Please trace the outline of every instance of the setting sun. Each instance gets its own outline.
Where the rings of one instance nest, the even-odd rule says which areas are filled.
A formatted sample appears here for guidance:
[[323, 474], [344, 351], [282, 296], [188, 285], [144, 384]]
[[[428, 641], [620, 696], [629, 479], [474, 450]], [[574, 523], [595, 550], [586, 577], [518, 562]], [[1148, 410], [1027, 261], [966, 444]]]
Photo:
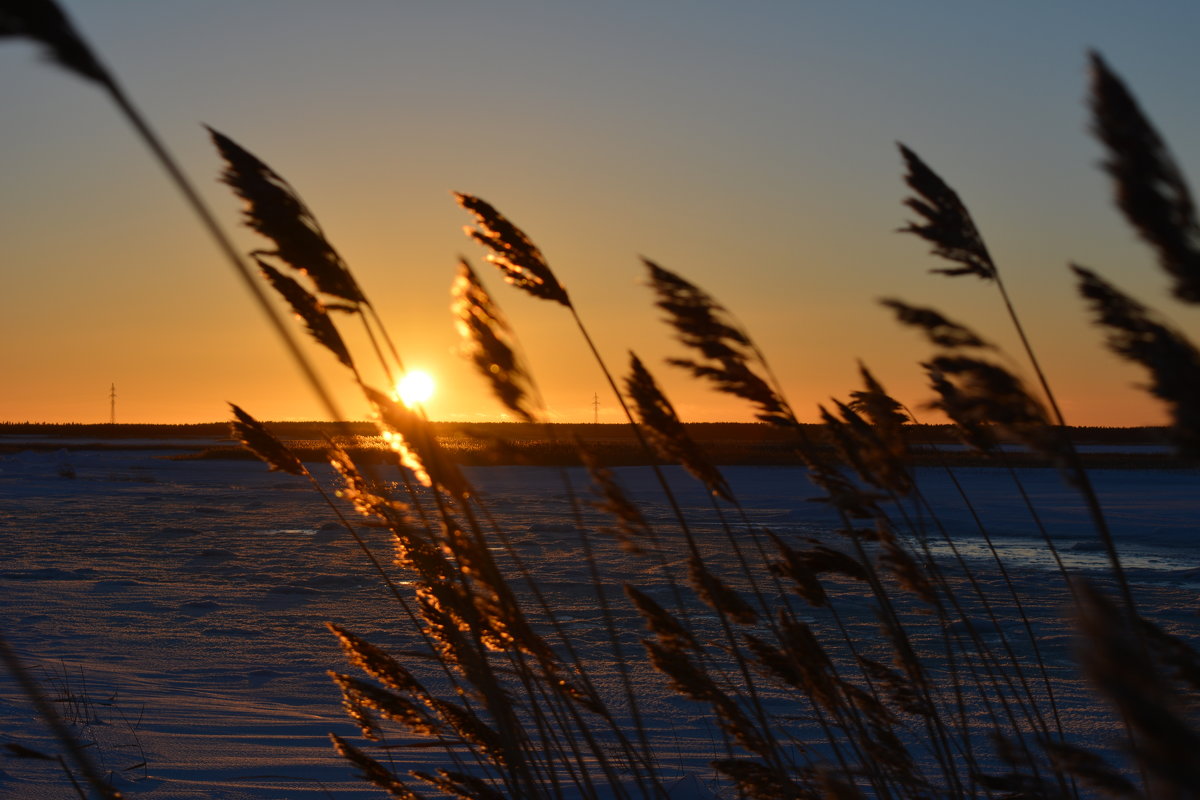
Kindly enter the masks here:
[[405, 405], [410, 407], [426, 403], [434, 395], [435, 386], [433, 378], [427, 372], [419, 370], [413, 370], [404, 374], [398, 382], [396, 388], [399, 398]]

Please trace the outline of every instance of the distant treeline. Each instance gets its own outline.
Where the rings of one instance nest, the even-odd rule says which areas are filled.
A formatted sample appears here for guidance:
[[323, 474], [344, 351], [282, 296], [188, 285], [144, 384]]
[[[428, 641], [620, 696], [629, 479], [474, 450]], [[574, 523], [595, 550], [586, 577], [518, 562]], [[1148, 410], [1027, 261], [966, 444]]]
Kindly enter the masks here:
[[[577, 436], [589, 442], [614, 442], [633, 441], [634, 437], [628, 424], [561, 423], [539, 424], [500, 422], [465, 423], [461, 422], [434, 422], [435, 429], [441, 437], [508, 441], [571, 441]], [[149, 439], [228, 438], [231, 432], [227, 422], [184, 424], [151, 424], [129, 423], [105, 424], [0, 422], [0, 436], [7, 435], [112, 439], [145, 438]], [[688, 423], [687, 427], [693, 438], [701, 442], [787, 443], [793, 434], [762, 423], [718, 423]], [[350, 422], [339, 424], [315, 421], [265, 422], [268, 429], [278, 438], [291, 441], [319, 440], [343, 435], [370, 436], [376, 432], [371, 422]], [[1071, 439], [1078, 444], [1164, 444], [1168, 441], [1163, 427], [1107, 427], [1087, 426], [1070, 428]], [[952, 425], [910, 425], [908, 429], [912, 443], [952, 443], [957, 441]], [[814, 435], [821, 425], [804, 426]]]
[[[612, 466], [656, 463], [653, 457], [638, 444], [628, 424], [561, 423], [557, 424], [437, 422], [433, 424], [444, 447], [458, 463], [470, 465], [576, 465], [581, 464], [575, 441], [583, 441], [599, 463]], [[0, 423], [0, 453], [28, 449], [125, 449], [188, 450], [192, 452], [175, 457], [195, 459], [239, 459], [255, 457], [232, 439], [228, 423], [206, 423], [185, 425]], [[795, 433], [760, 423], [692, 423], [686, 427], [714, 464], [799, 464]], [[331, 423], [311, 422], [266, 422], [266, 426], [305, 462], [326, 461], [325, 445], [330, 438], [363, 460], [390, 460], [394, 458], [376, 436], [372, 422]], [[1121, 453], [1121, 446], [1168, 444], [1164, 427], [1081, 427], [1069, 429], [1072, 440], [1081, 445], [1112, 445], [1115, 452], [1082, 454], [1088, 466], [1133, 468], [1194, 466], [1168, 453]], [[918, 464], [987, 465], [986, 457], [953, 449], [936, 449], [932, 446], [958, 443], [952, 425], [913, 425], [908, 428], [913, 460]], [[1006, 459], [1011, 467], [1045, 464], [1042, 458], [1013, 451]], [[824, 441], [820, 425], [805, 426], [808, 440], [819, 445]], [[4, 440], [5, 433], [22, 441]], [[224, 439], [229, 444], [213, 444]]]

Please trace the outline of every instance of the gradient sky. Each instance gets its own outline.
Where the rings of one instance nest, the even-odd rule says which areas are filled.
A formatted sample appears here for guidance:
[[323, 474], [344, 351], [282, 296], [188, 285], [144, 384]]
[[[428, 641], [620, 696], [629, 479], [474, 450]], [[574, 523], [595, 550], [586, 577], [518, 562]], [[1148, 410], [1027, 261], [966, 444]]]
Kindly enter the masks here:
[[[930, 396], [917, 363], [932, 352], [914, 333], [900, 329], [875, 301], [886, 295], [937, 308], [1006, 346], [1024, 369], [994, 288], [972, 278], [945, 279], [922, 241], [895, 231], [909, 219], [896, 140], [908, 144], [955, 187], [973, 212], [1073, 424], [1160, 424], [1163, 412], [1136, 387], [1145, 377], [1105, 351], [1068, 278], [1067, 262], [1085, 263], [1198, 336], [1197, 311], [1174, 304], [1152, 258], [1114, 209], [1085, 107], [1087, 49], [1095, 47], [1130, 85], [1194, 182], [1200, 180], [1199, 4], [1193, 2], [950, 3], [946, 2], [386, 2], [77, 0], [63, 5], [163, 136], [245, 250], [265, 244], [238, 224], [239, 204], [215, 178], [221, 166], [200, 125], [209, 123], [255, 153], [296, 186], [381, 312], [409, 368], [425, 368], [440, 381], [428, 413], [435, 419], [497, 420], [501, 410], [458, 353], [448, 294], [459, 253], [471, 259], [516, 329], [554, 420], [591, 420], [593, 393], [600, 393], [602, 421], [618, 421], [615, 406], [564, 310], [507, 287], [460, 230], [469, 221], [449, 193], [465, 191], [489, 200], [538, 242], [614, 369], [624, 374], [630, 348], [651, 367], [687, 420], [746, 420], [749, 410], [683, 378], [661, 360], [681, 351], [659, 320], [638, 259], [645, 255], [703, 287], [737, 314], [769, 357], [798, 413], [811, 420], [818, 404], [856, 389], [858, 358], [898, 397], [916, 408]], [[119, 421], [168, 423], [225, 420], [229, 400], [263, 419], [320, 418], [320, 407], [232, 272], [104, 94], [45, 62], [30, 43], [1, 42], [0, 255], [6, 280], [0, 327], [0, 420], [106, 422], [110, 382], [117, 384]], [[351, 418], [366, 415], [339, 366], [313, 350]]]

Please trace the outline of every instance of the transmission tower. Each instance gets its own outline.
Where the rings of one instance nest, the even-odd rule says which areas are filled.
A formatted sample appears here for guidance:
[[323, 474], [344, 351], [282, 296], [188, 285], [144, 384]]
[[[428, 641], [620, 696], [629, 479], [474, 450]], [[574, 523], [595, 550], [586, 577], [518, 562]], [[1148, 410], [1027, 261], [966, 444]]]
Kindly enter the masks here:
[[598, 413], [599, 405], [598, 394], [594, 393], [593, 403], [592, 403], [594, 411], [594, 424], [598, 424]]
[[115, 404], [116, 398], [115, 383], [110, 385], [110, 424], [115, 424], [116, 422]]

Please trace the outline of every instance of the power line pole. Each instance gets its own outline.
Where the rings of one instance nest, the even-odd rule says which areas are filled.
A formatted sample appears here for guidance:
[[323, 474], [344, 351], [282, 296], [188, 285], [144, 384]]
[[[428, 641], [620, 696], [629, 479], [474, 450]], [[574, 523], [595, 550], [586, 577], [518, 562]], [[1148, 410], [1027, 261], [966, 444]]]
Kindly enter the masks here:
[[594, 411], [594, 424], [598, 424], [598, 413], [599, 405], [598, 394], [594, 393], [594, 398], [592, 403]]
[[110, 424], [116, 424], [115, 404], [116, 398], [115, 383], [110, 385]]

